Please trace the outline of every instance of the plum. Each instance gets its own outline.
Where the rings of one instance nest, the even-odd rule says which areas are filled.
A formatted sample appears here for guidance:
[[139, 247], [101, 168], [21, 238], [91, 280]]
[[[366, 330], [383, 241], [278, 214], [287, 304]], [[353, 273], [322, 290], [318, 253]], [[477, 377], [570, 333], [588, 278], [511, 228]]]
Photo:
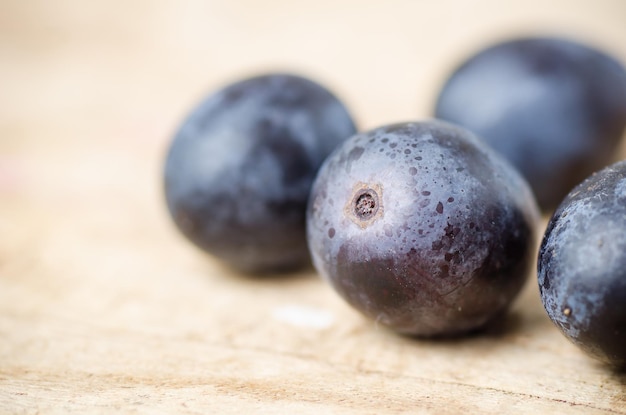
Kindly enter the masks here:
[[538, 262], [538, 280], [542, 302], [550, 318], [566, 337], [593, 357], [617, 367], [626, 368], [626, 161], [620, 161], [592, 175], [572, 190], [562, 202], [550, 220], [540, 247]]
[[563, 39], [538, 37], [506, 41], [487, 48], [469, 58], [451, 74], [439, 94], [434, 112], [436, 117], [468, 128], [507, 158], [528, 180], [542, 209], [550, 213], [572, 188], [590, 174], [611, 162], [626, 126], [626, 71], [622, 65], [606, 54], [589, 46]]
[[309, 262], [305, 231], [306, 204], [312, 182], [323, 160], [336, 146], [355, 132], [355, 126], [345, 106], [324, 87], [305, 78], [288, 74], [269, 74], [246, 79], [229, 85], [208, 97], [185, 120], [173, 139], [166, 158], [164, 173], [165, 195], [169, 211], [175, 223], [185, 236], [200, 248], [239, 270], [251, 273], [263, 273], [293, 269]]
[[480, 328], [504, 312], [519, 292], [536, 257], [534, 247], [538, 208], [528, 184], [510, 164], [467, 130], [444, 122], [431, 120], [388, 125], [355, 135], [338, 147], [325, 161], [313, 185], [307, 212], [307, 236], [314, 266], [342, 297], [358, 311], [400, 333], [418, 336], [441, 336], [456, 335]]

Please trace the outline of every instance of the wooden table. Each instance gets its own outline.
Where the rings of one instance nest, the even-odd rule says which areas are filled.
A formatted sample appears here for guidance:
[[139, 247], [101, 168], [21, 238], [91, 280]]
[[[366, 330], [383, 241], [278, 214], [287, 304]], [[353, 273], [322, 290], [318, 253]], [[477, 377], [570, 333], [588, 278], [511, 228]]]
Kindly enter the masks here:
[[38, 414], [107, 413], [377, 414], [394, 413], [626, 413], [626, 376], [615, 374], [583, 355], [552, 326], [542, 309], [533, 275], [509, 317], [498, 327], [482, 335], [451, 341], [417, 341], [398, 336], [365, 320], [343, 303], [312, 271], [282, 277], [248, 278], [231, 272], [187, 244], [171, 224], [164, 207], [161, 185], [162, 161], [168, 141], [184, 114], [210, 90], [242, 76], [275, 69], [296, 71], [319, 79], [345, 100], [363, 129], [394, 121], [429, 117], [436, 91], [451, 68], [472, 50], [502, 38], [525, 33], [567, 34], [597, 44], [626, 62], [626, 2], [614, 1], [476, 1], [319, 1], [304, 5], [284, 0], [250, 1], [37, 1], [3, 0], [0, 7], [0, 413]]

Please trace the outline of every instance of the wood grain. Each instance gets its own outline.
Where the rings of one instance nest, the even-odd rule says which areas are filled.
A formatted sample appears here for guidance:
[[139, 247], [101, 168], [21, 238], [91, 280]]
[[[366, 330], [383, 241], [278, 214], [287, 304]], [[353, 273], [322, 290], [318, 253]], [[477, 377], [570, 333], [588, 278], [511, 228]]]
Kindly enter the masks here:
[[482, 335], [447, 341], [419, 341], [397, 336], [355, 314], [310, 270], [295, 274], [257, 279], [232, 273], [188, 245], [170, 224], [162, 199], [160, 171], [167, 141], [185, 112], [210, 89], [243, 75], [277, 68], [301, 71], [317, 78], [338, 92], [354, 112], [362, 128], [403, 119], [428, 117], [437, 88], [452, 65], [474, 48], [499, 38], [527, 32], [564, 33], [596, 43], [626, 61], [626, 3], [619, 1], [510, 1], [505, 7], [495, 1], [388, 2], [320, 1], [302, 6], [289, 1], [160, 1], [96, 2], [3, 1], [0, 16], [0, 380], [0, 413], [257, 413], [261, 414], [508, 413], [626, 413], [626, 379], [584, 356], [561, 336], [543, 313], [533, 276], [507, 320]]

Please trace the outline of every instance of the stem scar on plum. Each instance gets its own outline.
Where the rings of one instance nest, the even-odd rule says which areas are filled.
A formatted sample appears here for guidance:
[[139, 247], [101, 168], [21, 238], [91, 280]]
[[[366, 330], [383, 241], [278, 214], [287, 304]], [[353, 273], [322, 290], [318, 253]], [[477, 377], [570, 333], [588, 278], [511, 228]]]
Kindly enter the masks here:
[[382, 186], [379, 184], [368, 184], [360, 182], [353, 188], [352, 195], [344, 209], [345, 214], [356, 224], [362, 228], [365, 228], [374, 222], [379, 218], [383, 216], [384, 211], [382, 201]]

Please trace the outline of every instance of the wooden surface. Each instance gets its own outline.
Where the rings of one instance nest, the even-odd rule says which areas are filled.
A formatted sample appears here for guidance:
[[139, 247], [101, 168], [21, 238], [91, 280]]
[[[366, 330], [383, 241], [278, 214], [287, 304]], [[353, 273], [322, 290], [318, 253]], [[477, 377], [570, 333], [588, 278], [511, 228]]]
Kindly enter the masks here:
[[342, 1], [292, 2], [284, 0], [250, 1], [0, 1], [0, 413], [38, 414], [107, 413], [377, 414], [394, 413], [626, 413], [626, 378], [588, 359], [564, 339], [543, 313], [533, 275], [508, 319], [484, 335], [452, 341], [418, 341], [400, 337], [359, 317], [310, 271], [288, 276], [255, 279], [231, 273], [187, 244], [172, 226], [164, 209], [160, 173], [167, 142], [183, 115], [207, 92], [238, 77], [272, 69], [301, 71], [321, 81], [341, 95], [363, 129], [394, 121], [428, 117], [437, 88], [453, 65], [470, 51], [501, 38], [522, 33], [562, 33], [597, 44], [626, 62], [626, 1], [599, 1]]

